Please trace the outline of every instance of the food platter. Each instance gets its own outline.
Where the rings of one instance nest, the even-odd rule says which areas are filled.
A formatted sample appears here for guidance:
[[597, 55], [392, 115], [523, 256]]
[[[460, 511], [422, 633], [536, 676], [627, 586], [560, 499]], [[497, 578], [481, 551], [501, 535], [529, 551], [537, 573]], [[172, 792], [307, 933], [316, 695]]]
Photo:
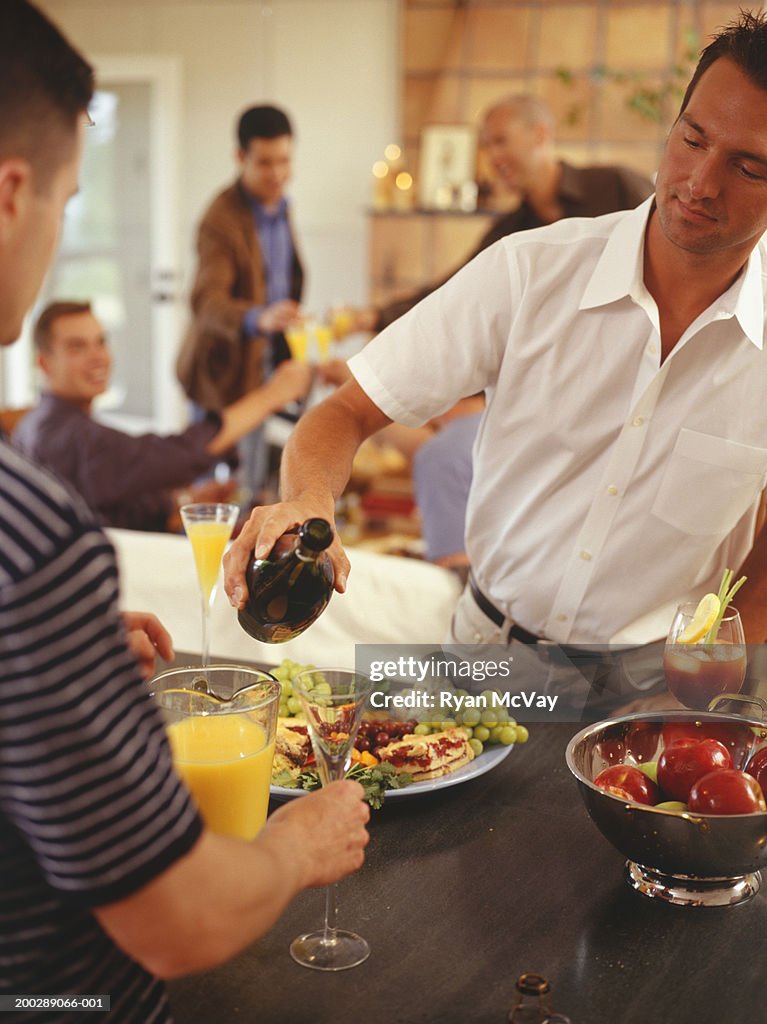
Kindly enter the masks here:
[[[478, 777], [496, 768], [509, 754], [513, 748], [513, 744], [508, 746], [497, 746], [485, 751], [469, 763], [456, 771], [432, 780], [414, 783], [401, 789], [386, 791], [385, 803], [394, 800], [420, 796], [466, 782]], [[270, 789], [270, 796], [276, 800], [284, 800], [305, 795], [309, 791], [272, 785]]]

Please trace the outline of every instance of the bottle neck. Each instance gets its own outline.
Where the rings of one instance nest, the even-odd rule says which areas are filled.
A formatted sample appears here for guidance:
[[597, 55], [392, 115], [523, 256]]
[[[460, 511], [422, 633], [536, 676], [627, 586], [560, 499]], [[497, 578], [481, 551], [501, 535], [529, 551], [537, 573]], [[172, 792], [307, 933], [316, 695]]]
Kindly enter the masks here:
[[323, 552], [314, 552], [302, 546], [300, 542], [297, 544], [294, 552], [296, 557], [302, 562], [307, 563], [316, 561]]

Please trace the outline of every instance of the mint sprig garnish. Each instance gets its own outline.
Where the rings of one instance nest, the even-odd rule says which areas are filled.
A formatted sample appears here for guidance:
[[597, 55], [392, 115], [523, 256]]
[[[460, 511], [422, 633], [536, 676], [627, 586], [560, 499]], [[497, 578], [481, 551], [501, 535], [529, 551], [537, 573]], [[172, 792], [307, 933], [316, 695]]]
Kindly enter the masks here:
[[703, 640], [703, 644], [712, 644], [716, 642], [719, 629], [734, 596], [746, 581], [748, 577], [742, 576], [735, 584], [731, 584], [735, 572], [727, 567], [724, 571], [717, 596], [720, 603], [719, 611], [711, 627]]

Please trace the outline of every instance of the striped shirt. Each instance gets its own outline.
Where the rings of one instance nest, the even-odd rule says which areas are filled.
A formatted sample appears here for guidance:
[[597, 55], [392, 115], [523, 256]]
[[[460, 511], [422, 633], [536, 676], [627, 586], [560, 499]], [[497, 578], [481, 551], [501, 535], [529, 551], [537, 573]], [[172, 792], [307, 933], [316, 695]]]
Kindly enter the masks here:
[[[118, 607], [117, 573], [113, 550], [82, 501], [0, 439], [0, 992], [8, 994], [111, 995], [110, 1023], [160, 1024], [170, 1020], [164, 986], [123, 953], [102, 930], [90, 909], [126, 897], [151, 881], [195, 844], [202, 826], [188, 795], [173, 772], [162, 721], [143, 684], [126, 639]], [[93, 1013], [24, 1011], [3, 1017], [3, 1022], [93, 1023]]]

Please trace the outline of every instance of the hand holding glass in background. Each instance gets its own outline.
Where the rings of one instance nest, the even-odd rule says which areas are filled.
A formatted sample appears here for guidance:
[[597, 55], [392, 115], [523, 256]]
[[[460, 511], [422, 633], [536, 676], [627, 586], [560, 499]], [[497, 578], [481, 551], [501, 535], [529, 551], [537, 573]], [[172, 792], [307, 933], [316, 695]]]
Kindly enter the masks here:
[[309, 313], [295, 321], [285, 329], [285, 335], [293, 360], [308, 365], [321, 365], [328, 361], [332, 341], [341, 341], [353, 328], [353, 315], [351, 309], [343, 304], [332, 308], [325, 317], [319, 318]]

